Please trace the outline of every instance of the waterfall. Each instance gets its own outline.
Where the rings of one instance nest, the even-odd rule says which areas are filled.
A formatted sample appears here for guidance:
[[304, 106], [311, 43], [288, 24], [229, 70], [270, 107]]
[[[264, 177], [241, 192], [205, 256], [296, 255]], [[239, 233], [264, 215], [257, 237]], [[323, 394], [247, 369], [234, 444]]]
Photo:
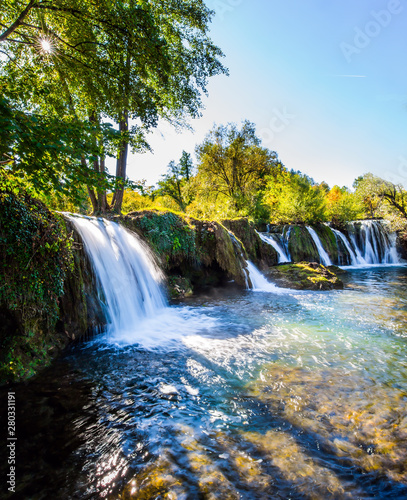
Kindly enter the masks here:
[[329, 256], [323, 247], [321, 242], [316, 232], [312, 227], [306, 226], [306, 227], [314, 242], [317, 248], [320, 258], [321, 263], [326, 266], [328, 266], [332, 265], [332, 263]]
[[249, 274], [250, 280], [252, 284], [252, 290], [255, 291], [269, 292], [280, 293], [285, 293], [286, 291], [269, 282], [261, 272], [257, 268], [251, 261], [247, 261], [247, 267]]
[[82, 238], [86, 252], [89, 256], [105, 300], [107, 311], [110, 321], [108, 328], [108, 333], [127, 332], [134, 331], [135, 327], [144, 319], [153, 317], [156, 313], [166, 308], [167, 302], [161, 287], [164, 277], [162, 273], [156, 264], [150, 250], [135, 233], [131, 233], [116, 223], [99, 218], [74, 216], [66, 214], [65, 216], [70, 220]]
[[335, 235], [340, 238], [349, 254], [351, 261], [351, 265], [355, 266], [356, 265], [365, 265], [367, 264], [365, 260], [359, 251], [355, 252], [350, 243], [344, 234], [338, 230], [331, 228]]
[[362, 221], [352, 222], [347, 225], [350, 240], [355, 250], [357, 261], [357, 265], [376, 264], [398, 264], [400, 261], [396, 247], [396, 235], [388, 232], [384, 224], [379, 221], [369, 221]]
[[258, 233], [259, 237], [266, 243], [272, 246], [276, 251], [278, 255], [278, 263], [281, 263], [290, 262], [291, 260], [288, 253], [282, 244], [276, 240], [273, 234], [267, 233]]

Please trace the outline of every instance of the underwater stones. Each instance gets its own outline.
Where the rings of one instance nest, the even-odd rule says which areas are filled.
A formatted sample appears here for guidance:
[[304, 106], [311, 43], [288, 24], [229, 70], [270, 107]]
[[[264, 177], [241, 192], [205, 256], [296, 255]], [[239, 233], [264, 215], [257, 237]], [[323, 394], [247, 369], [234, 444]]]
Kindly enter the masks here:
[[[329, 368], [311, 369], [280, 365], [276, 363], [262, 371], [261, 378], [248, 385], [249, 394], [266, 404], [272, 413], [279, 416], [301, 432], [310, 433], [318, 441], [325, 452], [345, 459], [365, 473], [370, 472], [386, 476], [391, 480], [407, 484], [407, 473], [405, 466], [407, 455], [407, 412], [405, 403], [407, 395], [403, 390], [376, 382], [356, 372], [350, 373], [340, 369]], [[276, 446], [276, 439], [284, 440], [284, 436], [279, 435], [274, 431], [269, 431], [275, 433], [268, 438], [255, 434], [246, 437], [261, 443], [263, 447], [273, 449], [273, 453], [288, 454], [286, 445]], [[301, 468], [290, 472], [298, 475]], [[298, 454], [298, 450], [292, 449], [293, 453]], [[282, 461], [289, 460], [283, 456]]]
[[299, 262], [294, 264], [285, 264], [273, 267], [267, 273], [268, 278], [281, 287], [290, 288], [301, 290], [322, 290], [343, 289], [343, 282], [338, 278], [337, 274], [343, 271], [333, 266], [326, 267], [315, 262], [311, 263], [307, 262]]

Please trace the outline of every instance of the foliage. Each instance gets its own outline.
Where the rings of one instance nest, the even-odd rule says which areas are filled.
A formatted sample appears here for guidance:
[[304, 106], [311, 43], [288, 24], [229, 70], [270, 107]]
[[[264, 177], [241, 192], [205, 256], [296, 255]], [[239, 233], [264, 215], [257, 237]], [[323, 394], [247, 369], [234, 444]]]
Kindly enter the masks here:
[[277, 154], [260, 146], [260, 140], [256, 135], [254, 125], [246, 120], [239, 131], [235, 124], [215, 127], [207, 136], [202, 144], [197, 146], [196, 150], [198, 158], [198, 177], [204, 197], [216, 203], [217, 196], [226, 199], [234, 209], [234, 215], [247, 215], [253, 212], [269, 177], [274, 176], [284, 168], [277, 159]]
[[146, 211], [139, 214], [133, 214], [132, 222], [143, 234], [151, 244], [157, 253], [161, 258], [165, 258], [167, 265], [170, 260], [174, 262], [181, 260], [188, 259], [194, 261], [197, 255], [195, 241], [195, 237], [193, 229], [184, 218], [175, 213], [167, 211], [163, 212], [155, 211]]
[[397, 224], [401, 225], [407, 221], [407, 192], [401, 184], [397, 185], [372, 174], [368, 173], [355, 179], [354, 186], [356, 189], [356, 195], [360, 197], [364, 204], [366, 211], [370, 217], [384, 216], [390, 219], [396, 224], [397, 219], [402, 220]]
[[4, 377], [4, 363], [6, 363], [10, 375], [15, 378], [32, 374], [36, 366], [48, 358], [48, 344], [45, 340], [47, 333], [55, 327], [59, 314], [58, 299], [62, 294], [65, 276], [72, 263], [71, 240], [66, 231], [63, 220], [49, 211], [45, 205], [28, 194], [25, 190], [22, 181], [2, 172], [0, 176], [0, 307], [12, 312], [16, 326], [14, 331], [8, 330], [0, 337], [1, 349], [2, 377]]
[[158, 183], [159, 187], [159, 193], [164, 196], [168, 196], [176, 202], [180, 211], [185, 211], [186, 207], [193, 201], [193, 194], [191, 189], [187, 189], [190, 187], [190, 180], [192, 176], [193, 168], [192, 159], [190, 154], [184, 151], [183, 152], [178, 164], [173, 161], [170, 162], [167, 169], [167, 173], [162, 176], [162, 180]]
[[64, 279], [71, 262], [71, 240], [66, 234], [63, 220], [58, 216], [50, 212], [43, 204], [26, 193], [7, 175], [2, 174], [0, 178], [0, 241], [1, 251], [0, 282], [0, 302], [8, 304], [9, 309], [19, 311], [23, 318], [30, 318], [43, 313], [51, 323], [56, 321], [58, 314], [58, 297], [62, 296]]
[[64, 119], [33, 113], [26, 113], [13, 106], [9, 100], [3, 97], [0, 101], [0, 128], [1, 132], [0, 151], [0, 161], [3, 165], [2, 170], [10, 172], [13, 176], [22, 178], [38, 193], [56, 198], [67, 198], [79, 203], [83, 200], [78, 186], [86, 184], [92, 186], [114, 187], [112, 176], [103, 177], [92, 169], [83, 166], [83, 158], [91, 159], [93, 154], [97, 154], [93, 146], [92, 137], [94, 133], [110, 135], [112, 131], [108, 125], [97, 127], [96, 132], [93, 126], [68, 117]]
[[352, 193], [345, 187], [341, 188], [335, 185], [327, 194], [327, 217], [335, 226], [339, 227], [344, 226], [346, 222], [362, 218], [364, 214], [364, 208], [359, 197], [353, 193]]
[[[201, 106], [201, 94], [205, 93], [208, 77], [227, 72], [218, 59], [222, 56], [220, 49], [213, 44], [207, 34], [212, 13], [201, 0], [154, 0], [147, 2], [113, 2], [102, 0], [96, 3], [88, 0], [68, 0], [62, 3], [29, 2], [27, 6], [18, 1], [6, 3], [2, 20], [3, 32], [0, 36], [9, 59], [0, 61], [6, 80], [19, 84], [21, 100], [25, 107], [38, 106], [43, 115], [76, 118], [81, 121], [100, 125], [100, 116], [112, 119], [120, 126], [117, 140], [109, 145], [95, 136], [93, 145], [99, 149], [99, 155], [90, 161], [95, 171], [104, 175], [104, 158], [113, 143], [117, 156], [116, 178], [122, 182], [116, 182], [115, 211], [120, 212], [121, 208], [129, 146], [138, 151], [149, 149], [144, 137], [145, 130], [156, 126], [159, 118], [163, 118], [177, 125], [183, 125], [187, 116], [198, 117]], [[96, 193], [89, 191], [94, 210], [104, 206], [103, 187]]]
[[277, 178], [269, 180], [264, 197], [264, 203], [268, 205], [270, 209], [270, 221], [273, 223], [304, 223], [321, 222], [325, 220], [325, 188], [317, 185], [306, 175], [296, 172], [291, 172], [283, 171]]

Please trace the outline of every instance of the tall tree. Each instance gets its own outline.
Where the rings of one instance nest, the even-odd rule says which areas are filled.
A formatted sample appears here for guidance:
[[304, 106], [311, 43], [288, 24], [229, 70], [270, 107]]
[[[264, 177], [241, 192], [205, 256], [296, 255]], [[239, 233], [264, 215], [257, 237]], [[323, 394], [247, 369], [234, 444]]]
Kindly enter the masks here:
[[404, 219], [407, 219], [407, 192], [401, 184], [394, 184], [370, 173], [368, 173], [355, 179], [354, 186], [356, 189], [356, 193], [363, 201], [368, 212], [371, 217], [377, 216], [382, 214], [383, 206], [387, 206]]
[[215, 127], [207, 136], [202, 144], [196, 147], [198, 159], [198, 176], [214, 194], [222, 195], [229, 199], [237, 212], [248, 206], [251, 195], [256, 194], [265, 187], [268, 177], [281, 170], [283, 166], [279, 161], [275, 152], [262, 147], [256, 134], [254, 125], [246, 120], [239, 131], [235, 124]]
[[[53, 108], [57, 114], [72, 113], [73, 108], [77, 117], [88, 120], [90, 116], [112, 118], [119, 126], [120, 137], [117, 143], [117, 186], [114, 202], [115, 211], [120, 212], [121, 208], [129, 147], [138, 150], [147, 148], [143, 132], [157, 125], [159, 117], [178, 125], [184, 125], [187, 116], [198, 116], [201, 105], [201, 94], [205, 92], [208, 77], [226, 72], [219, 60], [223, 53], [209, 39], [207, 32], [212, 13], [201, 0], [145, 0], [117, 2], [102, 0], [96, 3], [85, 0], [60, 0], [52, 3], [45, 0], [32, 1], [25, 5], [17, 0], [8, 3], [0, 26], [4, 29], [0, 37], [3, 42], [1, 50], [7, 54], [9, 61], [3, 67], [3, 74], [23, 68], [25, 73], [33, 71], [39, 80], [45, 74], [57, 74], [57, 79], [48, 79], [48, 96], [36, 94], [30, 96], [32, 104]], [[103, 159], [93, 165], [102, 173]]]
[[192, 176], [192, 171], [193, 167], [191, 155], [184, 150], [178, 164], [173, 161], [170, 162], [167, 168], [167, 173], [162, 176], [162, 180], [158, 182], [159, 188], [159, 192], [161, 195], [168, 196], [174, 200], [178, 205], [181, 211], [185, 211], [186, 207], [191, 203], [192, 199], [191, 193], [186, 191], [186, 187]]

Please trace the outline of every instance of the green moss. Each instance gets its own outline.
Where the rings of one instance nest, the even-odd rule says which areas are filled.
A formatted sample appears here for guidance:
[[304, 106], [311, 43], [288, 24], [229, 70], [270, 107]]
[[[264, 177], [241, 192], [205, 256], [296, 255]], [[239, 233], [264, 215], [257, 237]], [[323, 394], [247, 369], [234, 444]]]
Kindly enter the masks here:
[[[133, 212], [117, 220], [129, 229], [138, 232], [151, 246], [160, 260], [167, 274], [175, 277], [181, 275], [189, 280], [194, 288], [210, 285], [215, 286], [229, 280], [233, 280], [240, 285], [245, 285], [245, 276], [242, 268], [245, 264], [244, 257], [240, 254], [245, 253], [244, 246], [240, 249], [236, 248], [228, 231], [220, 222], [197, 220], [172, 212], [155, 211]], [[237, 246], [242, 245], [237, 238]]]
[[321, 290], [339, 289], [343, 288], [343, 283], [337, 276], [335, 272], [335, 268], [328, 268], [320, 264], [303, 262], [292, 264], [284, 264], [270, 269], [269, 276], [274, 282], [283, 287], [298, 289]]
[[11, 329], [3, 324], [0, 331], [0, 340], [1, 346], [0, 363], [1, 381], [16, 380], [32, 375], [39, 366], [45, 365], [50, 361], [54, 343], [48, 334], [54, 330], [58, 319], [59, 311], [58, 299], [63, 293], [66, 273], [72, 268], [73, 263], [72, 259], [71, 238], [68, 234], [62, 218], [48, 210], [43, 203], [33, 198], [25, 192], [0, 183], [0, 305], [3, 317], [7, 316], [9, 325], [14, 325]]
[[288, 246], [291, 257], [294, 262], [309, 261], [319, 262], [319, 256], [318, 251], [314, 243], [310, 234], [305, 226], [291, 226], [291, 230], [290, 235]]
[[257, 232], [254, 223], [245, 218], [239, 218], [237, 219], [228, 219], [222, 220], [222, 224], [234, 234], [242, 243], [247, 253], [249, 259], [258, 265], [263, 268], [274, 265], [278, 263], [278, 257], [277, 253], [273, 247], [262, 241]]
[[170, 267], [171, 264], [185, 260], [192, 260], [196, 259], [197, 251], [194, 232], [187, 219], [179, 214], [169, 211], [162, 212], [156, 210], [152, 211], [132, 212], [119, 220], [130, 229], [137, 230], [145, 237], [160, 258], [165, 267]]
[[325, 250], [328, 254], [332, 262], [338, 262], [338, 247], [335, 235], [329, 227], [324, 224], [314, 225], [313, 227], [317, 233]]

